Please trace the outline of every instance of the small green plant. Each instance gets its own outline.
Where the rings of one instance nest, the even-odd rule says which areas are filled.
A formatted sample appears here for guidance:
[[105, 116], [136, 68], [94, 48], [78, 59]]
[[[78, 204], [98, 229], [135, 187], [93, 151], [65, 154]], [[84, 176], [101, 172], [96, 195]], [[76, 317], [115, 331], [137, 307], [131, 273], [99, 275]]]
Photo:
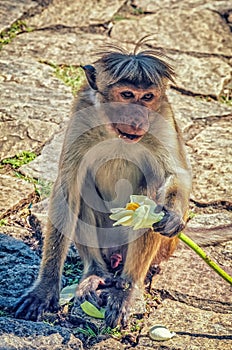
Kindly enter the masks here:
[[139, 8], [134, 8], [133, 10], [133, 14], [137, 16], [144, 14], [144, 13], [143, 9], [138, 7]]
[[120, 326], [116, 326], [115, 328], [109, 330], [109, 333], [110, 335], [118, 340], [122, 339], [123, 335], [121, 331]]
[[113, 21], [115, 22], [124, 20], [127, 18], [124, 16], [119, 14], [115, 14], [114, 18], [113, 16]]
[[229, 106], [232, 106], [232, 93], [229, 95], [230, 94], [226, 95], [221, 95], [219, 99], [220, 102]]
[[35, 184], [37, 181], [38, 180], [34, 179], [31, 177], [24, 175], [21, 173], [17, 171], [14, 171], [14, 176], [25, 181]]
[[0, 227], [8, 225], [7, 224], [7, 220], [5, 219], [1, 219], [0, 222]]
[[20, 33], [25, 32], [29, 32], [33, 30], [27, 26], [26, 23], [20, 20], [16, 22], [10, 27], [10, 28], [0, 33], [0, 51], [4, 45], [9, 44], [12, 40], [14, 38]]
[[188, 217], [189, 219], [193, 219], [197, 214], [190, 210], [188, 213]]
[[67, 262], [64, 264], [64, 268], [63, 272], [64, 276], [68, 279], [67, 285], [71, 285], [77, 283], [79, 283], [79, 281], [81, 277], [83, 269], [83, 263], [80, 261], [78, 261], [73, 263]]
[[39, 180], [35, 180], [35, 191], [38, 196], [42, 199], [48, 198], [50, 196], [52, 189], [53, 183], [49, 181], [38, 179]]
[[[115, 338], [120, 339], [122, 338], [122, 334], [119, 331], [120, 327], [117, 327], [118, 330], [116, 332], [116, 328], [114, 329], [109, 328], [111, 327], [105, 327], [105, 326], [97, 328], [99, 327], [95, 326], [95, 329], [92, 329], [89, 325], [85, 325], [83, 328], [79, 327], [75, 328], [75, 333], [77, 336], [79, 332], [80, 333], [84, 335], [86, 337], [90, 339], [91, 338], [97, 337], [101, 335], [113, 335]], [[117, 338], [116, 336], [117, 333]]]
[[5, 317], [9, 315], [6, 311], [2, 310], [0, 310], [0, 317]]
[[72, 66], [67, 66], [63, 65], [59, 66], [55, 64], [51, 63], [50, 62], [50, 66], [51, 66], [55, 69], [54, 74], [57, 78], [63, 81], [67, 86], [71, 87], [73, 95], [74, 95], [78, 92], [85, 81], [85, 76], [84, 71], [80, 67]]
[[109, 335], [107, 334], [111, 335], [112, 331], [113, 330], [109, 327], [103, 327], [100, 331], [100, 333], [98, 334], [103, 335]]
[[75, 328], [75, 332], [76, 334], [80, 333], [84, 335], [88, 338], [98, 337], [97, 336], [99, 335], [88, 325], [87, 325], [83, 328], [79, 327]]
[[56, 324], [54, 322], [47, 320], [43, 320], [43, 323], [47, 325], [53, 326]]
[[3, 159], [1, 163], [5, 165], [8, 164], [9, 164], [15, 169], [19, 168], [21, 166], [30, 162], [34, 159], [36, 158], [36, 154], [33, 152], [27, 151], [23, 151], [19, 153], [15, 155], [15, 157]]
[[138, 330], [139, 332], [142, 326], [142, 320], [135, 320], [134, 324], [131, 325], [130, 330], [132, 332], [136, 332], [137, 334]]

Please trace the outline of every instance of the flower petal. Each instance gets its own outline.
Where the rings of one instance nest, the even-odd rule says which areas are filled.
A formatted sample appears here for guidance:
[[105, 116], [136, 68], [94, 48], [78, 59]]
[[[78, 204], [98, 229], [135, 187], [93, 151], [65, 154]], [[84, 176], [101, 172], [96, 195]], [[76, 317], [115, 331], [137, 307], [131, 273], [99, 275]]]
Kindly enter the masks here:
[[145, 200], [146, 200], [147, 196], [141, 195], [132, 195], [131, 194], [130, 199], [131, 202], [135, 202], [141, 205], [143, 205]]
[[110, 219], [114, 220], [118, 220], [124, 217], [125, 216], [132, 216], [134, 212], [133, 210], [126, 210], [124, 209], [119, 212], [113, 213], [109, 216], [110, 218]]

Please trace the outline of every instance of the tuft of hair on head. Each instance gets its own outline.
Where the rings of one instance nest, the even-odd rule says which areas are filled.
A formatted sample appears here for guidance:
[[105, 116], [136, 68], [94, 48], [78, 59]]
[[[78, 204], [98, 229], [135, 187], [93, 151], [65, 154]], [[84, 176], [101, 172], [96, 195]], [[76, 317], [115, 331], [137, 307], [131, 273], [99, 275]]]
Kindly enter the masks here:
[[167, 61], [171, 59], [160, 50], [150, 49], [142, 50], [142, 46], [151, 40], [150, 35], [144, 37], [137, 42], [132, 53], [116, 45], [106, 45], [103, 50], [99, 51], [96, 54], [101, 57], [95, 62], [95, 66], [108, 73], [109, 78], [108, 83], [110, 85], [127, 81], [137, 86], [147, 87], [151, 85], [154, 85], [162, 91], [166, 86], [167, 81], [174, 83], [175, 72], [172, 66]]

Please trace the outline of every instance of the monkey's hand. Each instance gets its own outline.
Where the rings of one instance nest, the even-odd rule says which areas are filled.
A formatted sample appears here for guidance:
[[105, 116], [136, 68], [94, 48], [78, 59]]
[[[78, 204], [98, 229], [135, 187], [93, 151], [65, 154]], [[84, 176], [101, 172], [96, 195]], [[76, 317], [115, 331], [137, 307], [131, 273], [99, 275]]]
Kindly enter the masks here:
[[112, 285], [112, 278], [107, 277], [107, 276], [103, 278], [96, 275], [90, 275], [82, 280], [78, 286], [76, 293], [75, 304], [77, 305], [82, 303], [86, 300], [98, 308], [98, 307], [102, 305], [102, 301], [101, 294], [102, 289], [109, 287]]
[[164, 206], [157, 205], [155, 212], [158, 213], [162, 211], [164, 213], [164, 217], [158, 222], [153, 224], [152, 226], [155, 232], [158, 232], [163, 235], [168, 237], [172, 237], [178, 234], [185, 227], [185, 223], [180, 215], [176, 214], [175, 212], [168, 209]]
[[36, 284], [29, 290], [18, 299], [14, 306], [15, 314], [15, 318], [23, 318], [23, 319], [36, 321], [39, 320], [44, 312], [49, 310], [54, 312], [58, 310], [59, 304], [59, 285], [54, 283], [51, 287], [49, 284], [49, 290], [46, 290], [45, 286], [41, 283]]

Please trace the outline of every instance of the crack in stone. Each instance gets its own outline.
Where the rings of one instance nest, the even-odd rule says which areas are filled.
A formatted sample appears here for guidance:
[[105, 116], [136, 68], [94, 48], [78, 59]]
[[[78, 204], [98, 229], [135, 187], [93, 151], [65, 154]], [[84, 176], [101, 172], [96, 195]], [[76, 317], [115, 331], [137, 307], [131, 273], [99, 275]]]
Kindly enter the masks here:
[[232, 303], [220, 301], [216, 301], [208, 299], [199, 298], [195, 296], [193, 296], [175, 291], [170, 291], [162, 289], [163, 290], [157, 290], [160, 294], [163, 300], [168, 299], [186, 304], [187, 305], [200, 309], [200, 310], [213, 311], [217, 313], [228, 314], [232, 314]]
[[[209, 57], [225, 58], [226, 60], [230, 60], [232, 57], [232, 55], [228, 55], [215, 53], [202, 52], [182, 50], [178, 49], [170, 48], [165, 48], [161, 46], [156, 46], [154, 47], [158, 50], [164, 51], [166, 55], [171, 54], [184, 54], [198, 58], [211, 58]], [[124, 42], [128, 44], [134, 45], [134, 41], [129, 40], [127, 41]], [[146, 42], [146, 46], [152, 49], [154, 48], [153, 46], [147, 43]], [[229, 62], [228, 63], [229, 65]]]
[[195, 97], [200, 97], [209, 98], [215, 101], [217, 101], [217, 97], [213, 95], [205, 95], [200, 93], [196, 93], [189, 90], [172, 85], [171, 86], [172, 89], [177, 91], [184, 95]]
[[230, 121], [232, 114], [228, 113], [230, 114], [218, 115], [214, 115], [206, 117], [201, 117], [191, 118], [194, 124], [189, 126], [185, 131], [184, 134], [186, 145], [193, 149], [193, 146], [189, 143], [206, 128], [211, 126], [215, 123], [220, 120], [226, 120]]
[[30, 203], [34, 202], [34, 201], [37, 197], [37, 196], [34, 190], [30, 195], [25, 198], [24, 198], [17, 203], [17, 204], [12, 207], [7, 209], [3, 212], [0, 215], [0, 220], [6, 218], [12, 214], [13, 214], [16, 212], [18, 212], [29, 205]]
[[232, 340], [232, 335], [217, 335], [209, 334], [195, 333], [185, 332], [177, 331], [176, 334], [178, 335], [194, 337], [201, 338], [213, 339], [224, 340]]
[[231, 202], [227, 200], [220, 200], [205, 202], [200, 202], [195, 200], [191, 198], [190, 201], [194, 203], [197, 207], [201, 208], [205, 208], [212, 207], [215, 209], [220, 209], [220, 210], [224, 209], [228, 211], [232, 211], [232, 202]]

